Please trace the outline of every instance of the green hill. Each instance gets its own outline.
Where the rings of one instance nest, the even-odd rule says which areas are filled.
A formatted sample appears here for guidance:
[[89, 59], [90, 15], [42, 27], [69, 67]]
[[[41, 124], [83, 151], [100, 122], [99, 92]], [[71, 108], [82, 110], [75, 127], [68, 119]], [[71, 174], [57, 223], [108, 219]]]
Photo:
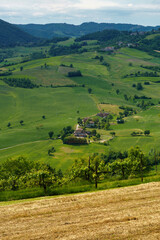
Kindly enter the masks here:
[[23, 25], [21, 24], [17, 25], [19, 28], [34, 36], [42, 38], [48, 38], [50, 39], [54, 37], [61, 36], [79, 37], [87, 34], [99, 31], [102, 31], [106, 29], [110, 30], [113, 29], [121, 31], [150, 31], [153, 29], [157, 29], [160, 27], [155, 27], [149, 26], [145, 27], [145, 26], [129, 24], [119, 24], [109, 23], [105, 23], [85, 22], [87, 23], [83, 23], [80, 25], [76, 25], [63, 23], [59, 23], [43, 24], [45, 25], [39, 24], [31, 24]]
[[[159, 81], [159, 77], [138, 75], [134, 75], [137, 73], [153, 72], [152, 67], [157, 70], [157, 74], [160, 74], [159, 67], [159, 58], [153, 57], [142, 51], [129, 48], [123, 48], [119, 49], [109, 56], [106, 52], [100, 53], [88, 48], [88, 52], [77, 54], [44, 58], [16, 64], [0, 69], [6, 71], [10, 68], [12, 71], [12, 75], [6, 78], [23, 79], [30, 79], [35, 85], [42, 85], [38, 88], [28, 89], [17, 87], [11, 87], [6, 84], [1, 76], [0, 85], [0, 107], [1, 111], [0, 128], [1, 162], [9, 157], [23, 155], [34, 159], [49, 162], [52, 166], [66, 169], [72, 163], [75, 158], [84, 156], [96, 151], [103, 152], [110, 148], [120, 150], [126, 150], [131, 146], [140, 145], [146, 152], [153, 147], [158, 147], [158, 143], [160, 139], [159, 116], [159, 94], [160, 88]], [[94, 115], [103, 109], [108, 112], [115, 114], [109, 130], [99, 129], [102, 141], [107, 141], [111, 138], [110, 131], [116, 131], [116, 137], [107, 147], [102, 143], [94, 142], [85, 147], [71, 146], [64, 146], [61, 140], [48, 140], [48, 132], [53, 130], [55, 138], [65, 126], [71, 125], [75, 129], [78, 117], [86, 117]], [[130, 107], [137, 111], [137, 114], [130, 115], [125, 117], [125, 123], [121, 125], [116, 123], [116, 118], [118, 115], [121, 106]], [[73, 69], [81, 71], [83, 77], [67, 77], [66, 73], [72, 69], [68, 66], [73, 65]], [[143, 131], [147, 129], [151, 131], [151, 137], [139, 136], [131, 137], [132, 131]], [[54, 157], [47, 155], [48, 147], [54, 146], [56, 150]], [[19, 58], [18, 51], [24, 54], [25, 48], [17, 47], [15, 51]], [[143, 90], [139, 91], [134, 85], [140, 83], [142, 84]], [[143, 105], [153, 103], [143, 110]], [[88, 88], [92, 88], [92, 94], [89, 94]], [[33, 48], [32, 51], [39, 51], [39, 48]], [[103, 56], [103, 62], [97, 56]], [[25, 121], [23, 125], [19, 124], [21, 120]], [[12, 62], [12, 57], [7, 60]], [[144, 84], [149, 81], [149, 85]], [[41, 118], [45, 114], [45, 119]], [[94, 47], [94, 41], [91, 46]], [[12, 124], [8, 127], [8, 123]], [[28, 47], [25, 51], [28, 52]]]
[[9, 23], [2, 20], [0, 20], [0, 47], [5, 47], [19, 45], [28, 43], [37, 41], [37, 38], [32, 36], [29, 34], [20, 29], [14, 25]]

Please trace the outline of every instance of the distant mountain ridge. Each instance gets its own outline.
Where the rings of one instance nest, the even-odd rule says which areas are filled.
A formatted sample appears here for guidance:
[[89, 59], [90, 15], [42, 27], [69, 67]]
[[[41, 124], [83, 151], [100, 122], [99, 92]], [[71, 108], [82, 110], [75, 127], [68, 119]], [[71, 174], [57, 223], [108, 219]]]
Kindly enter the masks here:
[[0, 47], [3, 47], [14, 46], [18, 44], [23, 44], [31, 42], [33, 42], [37, 41], [37, 38], [31, 35], [20, 29], [16, 26], [13, 24], [11, 24], [0, 19]]
[[36, 37], [50, 39], [54, 37], [78, 37], [91, 33], [108, 29], [113, 29], [121, 31], [151, 31], [152, 29], [157, 30], [160, 26], [152, 27], [154, 26], [146, 26], [131, 24], [125, 24], [117, 23], [119, 24], [111, 23], [101, 23], [89, 22], [85, 22], [80, 25], [76, 25], [63, 23], [59, 23], [41, 24], [29, 24], [25, 25], [21, 24], [15, 26], [19, 27], [22, 30]]

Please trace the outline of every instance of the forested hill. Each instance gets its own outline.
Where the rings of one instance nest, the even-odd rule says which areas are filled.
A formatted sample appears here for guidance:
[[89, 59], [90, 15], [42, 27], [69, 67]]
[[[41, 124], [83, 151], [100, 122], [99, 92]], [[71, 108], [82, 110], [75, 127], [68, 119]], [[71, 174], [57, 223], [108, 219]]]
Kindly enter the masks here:
[[33, 42], [37, 41], [37, 38], [23, 31], [14, 25], [9, 23], [2, 20], [0, 20], [0, 47], [3, 47], [14, 46], [18, 44], [23, 44], [31, 42]]
[[28, 33], [41, 38], [48, 38], [48, 39], [52, 38], [56, 36], [67, 36], [78, 37], [91, 33], [99, 31], [102, 31], [106, 29], [113, 29], [121, 31], [150, 31], [153, 29], [157, 29], [160, 27], [156, 26], [158, 27], [147, 26], [147, 27], [139, 25], [125, 24], [104, 23], [87, 22], [85, 23], [80, 24], [82, 25], [77, 25], [62, 23], [54, 23], [42, 25], [43, 24], [37, 24], [17, 25], [17, 26]]
[[88, 34], [78, 38], [75, 40], [78, 42], [86, 40], [96, 40], [100, 42], [104, 42], [110, 44], [115, 44], [120, 41], [128, 43], [136, 43], [142, 39], [144, 39], [147, 34], [149, 33], [145, 32], [142, 34], [138, 33], [134, 33], [136, 34], [127, 31], [109, 30], [102, 30], [104, 31], [100, 31]]

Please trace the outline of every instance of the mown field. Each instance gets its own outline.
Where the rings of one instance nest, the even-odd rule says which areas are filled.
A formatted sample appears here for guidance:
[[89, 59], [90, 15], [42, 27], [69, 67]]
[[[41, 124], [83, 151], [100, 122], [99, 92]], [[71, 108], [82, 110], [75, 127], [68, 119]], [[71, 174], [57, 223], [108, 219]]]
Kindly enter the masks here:
[[136, 186], [122, 188], [82, 194], [52, 198], [33, 199], [34, 201], [25, 200], [17, 202], [7, 203], [0, 204], [0, 240], [33, 239], [71, 239], [114, 240], [126, 240], [130, 239], [135, 240], [152, 240], [159, 239], [160, 228], [159, 224], [160, 220], [160, 183], [154, 183], [143, 184]]
[[[40, 59], [18, 64], [5, 69], [14, 68], [13, 77], [18, 78], [24, 77], [29, 79], [38, 85], [42, 85], [42, 87], [31, 89], [14, 88], [7, 85], [1, 80], [0, 83], [0, 108], [1, 112], [0, 123], [0, 161], [3, 161], [10, 157], [22, 155], [37, 160], [49, 162], [53, 166], [57, 168], [67, 169], [76, 157], [87, 156], [94, 152], [104, 152], [108, 149], [126, 150], [132, 146], [138, 145], [147, 153], [153, 148], [159, 148], [160, 132], [160, 122], [159, 101], [160, 83], [156, 83], [160, 78], [156, 77], [131, 77], [123, 78], [124, 75], [134, 73], [139, 71], [144, 72], [153, 72], [140, 66], [159, 66], [160, 60], [141, 51], [129, 48], [123, 48], [118, 50], [114, 55], [107, 55], [107, 53], [100, 53], [93, 51], [80, 54], [76, 54]], [[78, 117], [85, 117], [94, 115], [103, 109], [114, 114], [118, 114], [122, 105], [132, 107], [136, 110], [138, 114], [125, 118], [125, 123], [121, 125], [111, 125], [109, 130], [100, 130], [102, 140], [108, 140], [111, 131], [116, 131], [116, 137], [111, 141], [108, 147], [98, 143], [92, 143], [87, 146], [76, 147], [70, 146], [64, 146], [60, 140], [48, 140], [48, 131], [54, 131], [55, 135], [59, 134], [60, 130], [69, 125], [75, 129]], [[135, 94], [139, 96], [144, 95], [153, 99], [150, 99], [155, 105], [144, 111], [143, 111], [135, 105], [142, 100], [133, 101], [132, 99]], [[71, 70], [69, 67], [61, 67], [62, 64], [68, 66], [73, 63], [73, 70], [80, 70], [83, 76], [68, 78], [66, 73]], [[131, 132], [138, 130], [145, 130], [148, 129], [152, 132], [148, 137], [144, 136], [132, 137]], [[26, 49], [21, 47], [18, 54], [12, 56], [16, 58], [37, 50], [35, 49]], [[54, 146], [56, 150], [55, 156], [48, 156], [47, 151], [50, 146]], [[141, 92], [132, 87], [132, 84], [142, 83], [144, 88]], [[94, 58], [97, 56], [103, 56], [105, 62], [109, 63], [110, 67], [104, 66], [99, 60]], [[85, 87], [67, 87], [67, 85], [76, 85], [85, 85]], [[60, 43], [66, 45], [73, 43], [73, 40]], [[144, 85], [144, 81], [149, 81], [151, 85]], [[92, 88], [92, 94], [88, 94], [88, 88]], [[125, 100], [124, 95], [130, 96], [129, 100]], [[90, 42], [90, 47], [94, 47], [94, 42]], [[22, 119], [24, 121], [24, 125], [19, 124]], [[41, 119], [44, 114], [47, 119]], [[8, 123], [12, 123], [10, 127], [7, 127]], [[60, 87], [52, 88], [51, 85]], [[20, 71], [20, 67], [23, 67], [23, 71]], [[117, 89], [120, 89], [117, 95]], [[41, 50], [45, 51], [45, 48]]]

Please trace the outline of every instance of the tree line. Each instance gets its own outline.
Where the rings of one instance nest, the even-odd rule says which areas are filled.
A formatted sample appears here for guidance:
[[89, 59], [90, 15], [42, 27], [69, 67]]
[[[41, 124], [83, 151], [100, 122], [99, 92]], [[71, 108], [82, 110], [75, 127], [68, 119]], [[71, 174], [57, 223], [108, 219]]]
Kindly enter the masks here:
[[[110, 151], [106, 154], [101, 154], [95, 153], [86, 158], [80, 158], [76, 160], [70, 168], [63, 174], [60, 168], [57, 172], [56, 169], [52, 167], [48, 164], [35, 161], [28, 160], [24, 157], [20, 157], [7, 160], [0, 165], [0, 191], [12, 190], [13, 191], [20, 189], [39, 187], [43, 188], [43, 189], [46, 194], [48, 189], [53, 189], [59, 187], [63, 185], [68, 186], [69, 183], [79, 181], [83, 182], [94, 183], [96, 189], [99, 182], [109, 179], [116, 179], [140, 178], [142, 183], [147, 173], [152, 169], [152, 166], [156, 166], [156, 170], [159, 163], [160, 154], [154, 151], [150, 151], [149, 155], [145, 155], [143, 151], [138, 147], [131, 147], [128, 151], [120, 152]], [[50, 152], [55, 152], [54, 147]]]

